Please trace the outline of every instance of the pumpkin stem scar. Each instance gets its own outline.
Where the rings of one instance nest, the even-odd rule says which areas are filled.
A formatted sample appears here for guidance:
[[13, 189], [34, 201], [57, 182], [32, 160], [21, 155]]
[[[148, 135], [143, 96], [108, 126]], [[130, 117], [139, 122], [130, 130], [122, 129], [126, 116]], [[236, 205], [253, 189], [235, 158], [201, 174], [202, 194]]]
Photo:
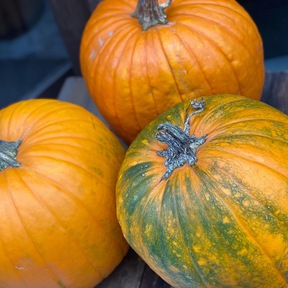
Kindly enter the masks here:
[[0, 141], [0, 171], [4, 170], [5, 169], [10, 166], [11, 167], [18, 167], [21, 165], [20, 164], [16, 159], [16, 157], [18, 153], [18, 149], [21, 143], [21, 140], [20, 140], [13, 142], [9, 142], [1, 140]]
[[139, 22], [142, 26], [142, 30], [146, 30], [151, 27], [160, 24], [167, 24], [168, 22], [166, 18], [166, 14], [164, 13], [164, 9], [168, 7], [171, 3], [172, 0], [167, 0], [167, 2], [160, 4], [159, 4], [157, 0], [138, 0], [137, 6], [135, 12], [131, 14], [132, 17], [137, 18]]
[[194, 100], [190, 103], [193, 108], [198, 109], [190, 113], [186, 119], [183, 130], [179, 127], [167, 122], [160, 124], [157, 128], [156, 136], [155, 136], [157, 140], [168, 145], [167, 149], [157, 152], [158, 155], [167, 159], [164, 164], [167, 168], [165, 174], [162, 176], [161, 181], [169, 177], [175, 169], [182, 166], [186, 163], [191, 166], [195, 164], [197, 160], [196, 152], [199, 146], [201, 146], [205, 142], [207, 135], [198, 138], [194, 135], [190, 135], [190, 128], [191, 124], [189, 124], [191, 117], [196, 114], [200, 113], [204, 110], [205, 104], [203, 99], [200, 101]]

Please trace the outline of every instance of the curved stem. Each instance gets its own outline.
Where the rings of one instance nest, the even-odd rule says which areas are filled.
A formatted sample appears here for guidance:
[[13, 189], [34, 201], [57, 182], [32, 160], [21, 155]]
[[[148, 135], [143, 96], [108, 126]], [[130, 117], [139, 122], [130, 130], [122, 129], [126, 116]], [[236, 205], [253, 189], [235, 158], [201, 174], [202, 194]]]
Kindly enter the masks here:
[[137, 18], [139, 22], [142, 26], [142, 30], [146, 30], [152, 26], [154, 26], [160, 24], [165, 24], [169, 21], [166, 20], [166, 15], [163, 10], [169, 6], [172, 0], [166, 0], [168, 1], [162, 4], [158, 4], [158, 0], [138, 0], [138, 3], [135, 12], [131, 14], [132, 17]]
[[21, 165], [20, 164], [16, 159], [16, 157], [18, 153], [18, 149], [21, 143], [21, 140], [20, 140], [13, 142], [9, 142], [1, 140], [0, 141], [0, 172], [8, 167], [18, 167]]
[[201, 101], [195, 100], [191, 102], [192, 107], [199, 110], [194, 111], [188, 115], [185, 122], [183, 131], [182, 129], [169, 123], [164, 123], [160, 124], [157, 128], [156, 139], [159, 141], [168, 145], [167, 149], [157, 152], [158, 155], [166, 158], [164, 164], [167, 168], [165, 173], [162, 177], [162, 180], [168, 178], [176, 168], [183, 166], [186, 163], [190, 165], [194, 165], [197, 160], [196, 152], [199, 146], [205, 143], [207, 135], [198, 138], [194, 135], [190, 135], [190, 126], [189, 122], [192, 116], [198, 113], [201, 113], [204, 109], [204, 100], [202, 99]]

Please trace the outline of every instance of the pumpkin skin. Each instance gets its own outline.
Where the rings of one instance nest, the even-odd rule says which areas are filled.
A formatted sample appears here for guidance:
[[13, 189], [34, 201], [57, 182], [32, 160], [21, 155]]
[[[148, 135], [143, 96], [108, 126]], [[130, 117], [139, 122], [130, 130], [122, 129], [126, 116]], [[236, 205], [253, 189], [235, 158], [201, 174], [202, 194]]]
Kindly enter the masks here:
[[260, 100], [264, 81], [264, 68], [262, 39], [254, 22], [244, 9], [235, 0], [173, 0], [169, 7], [165, 11], [168, 23], [164, 25], [157, 25], [143, 32], [138, 20], [129, 15], [136, 10], [137, 0], [105, 0], [98, 5], [87, 23], [82, 37], [80, 53], [81, 70], [89, 93], [103, 116], [108, 121], [112, 128], [126, 143], [130, 144], [144, 127], [160, 114], [177, 103], [205, 95], [211, 95], [225, 93], [238, 94]]
[[16, 158], [21, 167], [8, 167], [0, 172], [0, 268], [0, 288], [32, 287], [55, 288], [63, 287], [76, 288], [92, 288], [108, 275], [120, 262], [128, 250], [128, 245], [123, 236], [116, 217], [115, 189], [117, 174], [125, 152], [119, 141], [105, 125], [94, 115], [79, 106], [55, 100], [35, 99], [16, 103], [0, 111], [0, 140], [15, 141], [22, 139]]
[[184, 164], [181, 168], [176, 168], [167, 179], [162, 178], [166, 170], [165, 159], [156, 153], [168, 147], [155, 138], [158, 125], [167, 121], [183, 129], [184, 123], [190, 104], [186, 102], [178, 104], [161, 115], [149, 124], [138, 136], [128, 149], [119, 173], [116, 189], [116, 198], [117, 216], [125, 237], [130, 245], [158, 275], [174, 287], [237, 287], [272, 288], [287, 287], [288, 255], [288, 156], [288, 116], [262, 102], [235, 95], [219, 95], [205, 98], [206, 107], [203, 112], [193, 116], [190, 120], [190, 133], [198, 137], [207, 135], [205, 143], [198, 147], [196, 154], [198, 159], [194, 165]]

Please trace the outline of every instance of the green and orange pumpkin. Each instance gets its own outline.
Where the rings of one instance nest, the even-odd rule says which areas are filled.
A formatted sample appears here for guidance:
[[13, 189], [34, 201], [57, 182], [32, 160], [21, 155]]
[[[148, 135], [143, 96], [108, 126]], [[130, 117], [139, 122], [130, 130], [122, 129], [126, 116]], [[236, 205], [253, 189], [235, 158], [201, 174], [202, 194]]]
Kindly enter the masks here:
[[212, 97], [204, 97], [204, 101], [193, 101], [194, 108], [189, 101], [175, 105], [150, 123], [138, 136], [128, 149], [120, 170], [116, 190], [117, 216], [126, 240], [151, 268], [173, 287], [231, 287], [280, 288], [287, 287], [288, 257], [288, 116], [264, 103], [240, 96], [232, 95], [216, 95]]
[[80, 60], [82, 73], [90, 95], [95, 102], [101, 113], [120, 137], [129, 145], [146, 125], [160, 114], [177, 103], [200, 96], [224, 93], [238, 94], [256, 99], [260, 99], [264, 81], [264, 68], [262, 39], [253, 20], [244, 9], [234, 0], [172, 0], [169, 5], [156, 0], [104, 0], [98, 5], [86, 25], [81, 42]]
[[116, 218], [115, 188], [118, 170], [124, 157], [125, 151], [118, 140], [104, 124], [92, 114], [79, 106], [55, 100], [35, 99], [16, 103], [0, 111], [0, 271], [0, 288], [37, 288], [41, 287], [50, 288], [68, 287], [73, 288], [92, 288], [110, 274], [123, 258], [129, 247], [123, 236]]

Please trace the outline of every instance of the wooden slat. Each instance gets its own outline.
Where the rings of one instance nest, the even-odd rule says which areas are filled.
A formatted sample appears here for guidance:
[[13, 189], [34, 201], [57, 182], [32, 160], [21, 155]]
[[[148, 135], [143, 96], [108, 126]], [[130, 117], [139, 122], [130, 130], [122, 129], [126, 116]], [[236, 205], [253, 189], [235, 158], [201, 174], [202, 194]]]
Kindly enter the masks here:
[[288, 114], [288, 71], [281, 71], [279, 72], [267, 72], [266, 75], [265, 83], [262, 98], [261, 100], [266, 103], [280, 110], [286, 114]]
[[144, 269], [146, 265], [142, 259], [131, 249], [128, 252], [128, 253], [124, 259], [118, 267], [114, 270], [110, 276], [102, 281], [97, 287], [98, 288], [136, 288], [140, 287]]
[[94, 104], [86, 88], [84, 81], [82, 77], [68, 77], [63, 86], [58, 96], [58, 100], [70, 102], [81, 106], [89, 110], [89, 111], [102, 118], [101, 114], [100, 113]]
[[146, 265], [144, 271], [140, 287], [138, 288], [174, 288], [168, 284], [162, 279], [158, 276]]

